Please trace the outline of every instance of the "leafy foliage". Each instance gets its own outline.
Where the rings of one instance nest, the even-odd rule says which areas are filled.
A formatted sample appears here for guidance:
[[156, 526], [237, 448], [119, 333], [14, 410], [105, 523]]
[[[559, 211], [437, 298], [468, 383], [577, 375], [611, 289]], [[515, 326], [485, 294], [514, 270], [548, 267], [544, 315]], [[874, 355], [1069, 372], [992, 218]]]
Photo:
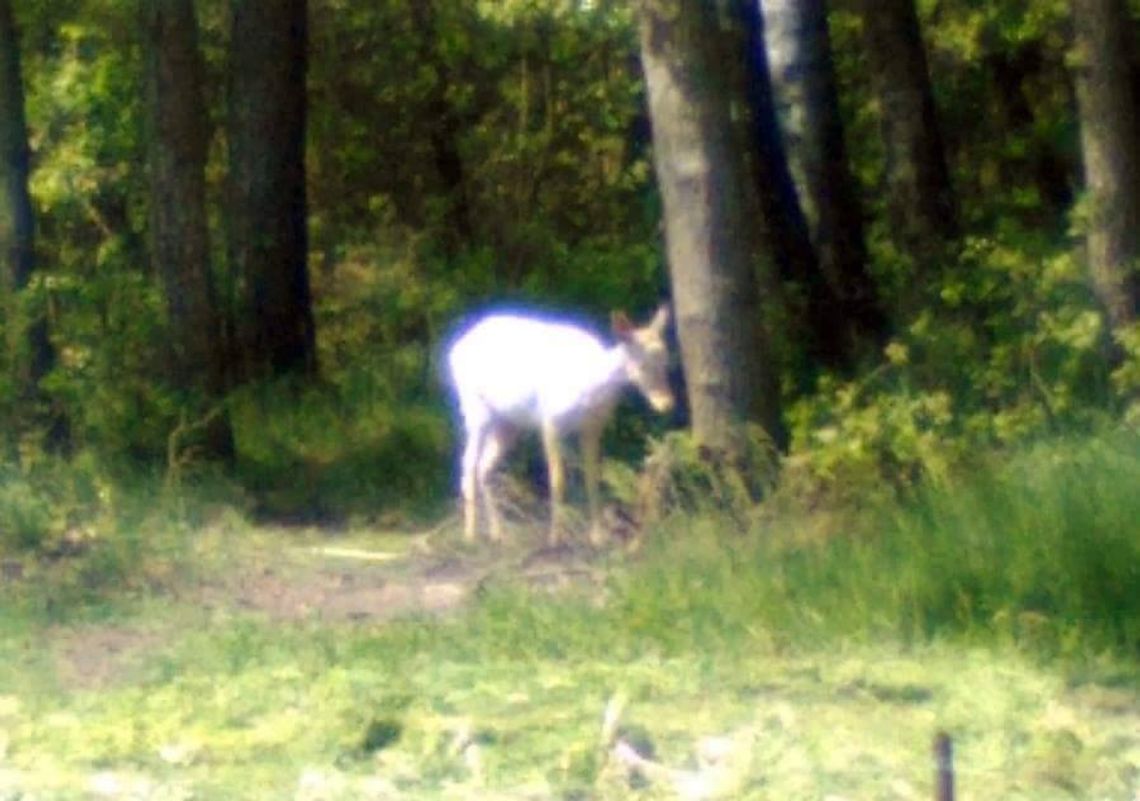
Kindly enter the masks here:
[[[962, 460], [976, 453], [1059, 433], [1094, 429], [1108, 421], [1119, 398], [1107, 366], [1108, 338], [1072, 251], [1059, 251], [1015, 227], [993, 237], [968, 237], [956, 262], [929, 291], [933, 297], [884, 350], [882, 363], [853, 381], [824, 377], [815, 394], [803, 398], [789, 411], [794, 440], [791, 466], [805, 492], [829, 487], [850, 495], [914, 486], [921, 477], [946, 478]], [[1134, 362], [1128, 359], [1115, 376], [1116, 387], [1125, 387]]]
[[[439, 348], [456, 321], [472, 308], [503, 300], [572, 307], [600, 317], [612, 308], [645, 309], [665, 291], [632, 3], [531, 0], [496, 3], [312, 0], [308, 177], [312, 268], [321, 380], [317, 388], [250, 387], [226, 401], [239, 425], [236, 474], [267, 509], [317, 518], [375, 512], [390, 502], [425, 512], [449, 496], [447, 403], [439, 377]], [[964, 227], [963, 240], [928, 264], [911, 264], [893, 244], [877, 184], [884, 160], [856, 13], [837, 3], [830, 18], [850, 160], [870, 216], [871, 269], [894, 327], [892, 343], [853, 376], [820, 375], [801, 355], [793, 283], [765, 302], [786, 391], [794, 445], [781, 473], [784, 497], [856, 499], [942, 477], [977, 452], [1135, 416], [1140, 354], [1134, 331], [1118, 332], [1115, 348], [1124, 356], [1111, 371], [1106, 355], [1112, 348], [1085, 280], [1086, 265], [1073, 243], [1084, 222], [1073, 201], [1079, 161], [1066, 51], [1067, 5], [1061, 1], [918, 4]], [[44, 387], [72, 424], [75, 447], [109, 465], [168, 470], [170, 434], [201, 410], [200, 400], [173, 393], [165, 379], [166, 312], [145, 252], [147, 217], [141, 52], [133, 3], [73, 1], [19, 5], [41, 256], [36, 281], [20, 299], [6, 299], [5, 339], [22, 307], [46, 307], [59, 361]], [[237, 288], [224, 260], [224, 89], [228, 35], [225, 3], [198, 3], [213, 140], [208, 175], [216, 276], [225, 309], [235, 310]], [[626, 408], [607, 444], [629, 464], [641, 460], [645, 435], [661, 432]], [[13, 420], [23, 404], [7, 368], [0, 375], [0, 415]], [[669, 436], [676, 457], [684, 451], [683, 437]], [[748, 481], [768, 483], [767, 465]]]

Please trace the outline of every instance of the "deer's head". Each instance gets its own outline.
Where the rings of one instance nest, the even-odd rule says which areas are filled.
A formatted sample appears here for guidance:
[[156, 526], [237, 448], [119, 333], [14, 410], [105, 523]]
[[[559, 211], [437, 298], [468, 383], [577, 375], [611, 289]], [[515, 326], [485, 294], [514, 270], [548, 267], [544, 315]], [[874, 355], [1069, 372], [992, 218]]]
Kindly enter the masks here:
[[627, 354], [626, 374], [629, 379], [646, 398], [654, 410], [660, 413], [667, 413], [675, 406], [675, 398], [668, 378], [669, 355], [664, 333], [670, 317], [669, 306], [662, 305], [649, 323], [642, 327], [635, 326], [623, 312], [615, 312], [612, 318], [612, 325], [615, 336], [624, 346]]

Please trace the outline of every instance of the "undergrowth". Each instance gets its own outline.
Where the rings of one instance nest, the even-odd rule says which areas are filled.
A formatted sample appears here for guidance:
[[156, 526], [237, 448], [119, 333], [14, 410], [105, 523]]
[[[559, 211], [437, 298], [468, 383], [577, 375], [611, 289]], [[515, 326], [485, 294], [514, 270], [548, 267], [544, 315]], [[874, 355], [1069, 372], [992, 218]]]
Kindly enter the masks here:
[[[880, 498], [849, 514], [738, 514], [685, 495], [689, 508], [659, 520], [634, 558], [610, 556], [608, 581], [549, 592], [521, 587], [506, 568], [479, 586], [467, 607], [441, 618], [411, 617], [394, 620], [267, 619], [240, 607], [179, 602], [175, 589], [196, 570], [217, 579], [237, 563], [302, 581], [305, 575], [242, 549], [234, 537], [260, 537], [270, 554], [291, 548], [282, 531], [256, 531], [238, 517], [225, 522], [142, 491], [106, 501], [96, 539], [87, 550], [53, 564], [28, 562], [32, 575], [0, 608], [0, 717], [7, 749], [0, 791], [54, 799], [89, 798], [99, 787], [137, 798], [193, 797], [330, 799], [491, 797], [658, 798], [667, 787], [638, 788], [615, 766], [601, 722], [604, 709], [624, 704], [621, 737], [638, 735], [664, 765], [683, 767], [710, 734], [730, 744], [733, 770], [721, 798], [924, 796], [934, 727], [952, 731], [963, 768], [963, 791], [973, 798], [1116, 798], [1135, 786], [1138, 605], [1140, 439], [1121, 434], [1113, 439], [1056, 441], [939, 481], [929, 479], [905, 500]], [[59, 665], [89, 655], [105, 663], [100, 681], [77, 685]], [[496, 550], [501, 569], [520, 553]], [[115, 646], [99, 656], [102, 635]]]
[[834, 638], [869, 641], [885, 637], [910, 642], [955, 638], [1011, 642], [1043, 656], [1074, 658], [1107, 652], [1130, 660], [1140, 657], [1140, 505], [1140, 437], [1122, 433], [1112, 440], [1053, 441], [966, 474], [924, 483], [906, 499], [877, 500], [864, 509], [830, 520], [824, 533], [813, 533], [821, 514], [757, 521], [743, 530], [738, 518], [709, 513], [678, 515], [664, 522], [650, 539], [646, 559], [621, 580], [615, 611], [632, 631], [675, 651], [759, 639], [778, 645]]

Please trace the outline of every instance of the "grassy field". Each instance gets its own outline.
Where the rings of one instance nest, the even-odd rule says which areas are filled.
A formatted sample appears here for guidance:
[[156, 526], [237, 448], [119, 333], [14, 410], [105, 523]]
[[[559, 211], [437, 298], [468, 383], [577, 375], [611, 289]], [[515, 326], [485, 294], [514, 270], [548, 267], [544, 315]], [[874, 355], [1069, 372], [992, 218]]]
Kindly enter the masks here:
[[[972, 479], [842, 517], [761, 515], [748, 531], [709, 514], [667, 520], [638, 557], [457, 549], [448, 532], [417, 538], [362, 531], [339, 535], [258, 530], [230, 517], [188, 527], [135, 521], [134, 538], [152, 544], [139, 559], [144, 579], [82, 595], [83, 571], [77, 564], [9, 583], [0, 624], [0, 799], [778, 798], [805, 799], [933, 799], [932, 737], [944, 729], [954, 738], [960, 795], [967, 799], [1132, 799], [1140, 792], [1140, 578], [1140, 452], [1133, 441], [1054, 444], [977, 473]], [[655, 761], [646, 778], [628, 771], [629, 748]], [[85, 597], [82, 609], [58, 600]]]

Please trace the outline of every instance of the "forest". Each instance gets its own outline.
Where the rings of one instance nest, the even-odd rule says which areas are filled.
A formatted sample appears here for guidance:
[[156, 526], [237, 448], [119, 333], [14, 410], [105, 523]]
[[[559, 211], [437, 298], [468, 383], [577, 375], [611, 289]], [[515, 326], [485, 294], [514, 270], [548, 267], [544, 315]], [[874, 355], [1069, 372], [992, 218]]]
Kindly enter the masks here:
[[[255, 11], [212, 2], [4, 4], [6, 302], [2, 402], [8, 470], [26, 477], [58, 457], [112, 477], [135, 471], [231, 477], [268, 514], [335, 518], [402, 505], [428, 509], [450, 491], [451, 431], [438, 349], [459, 318], [491, 303], [518, 302], [604, 320], [612, 308], [644, 313], [670, 296], [676, 308], [688, 408], [670, 423], [719, 448], [738, 422], [754, 421], [815, 492], [872, 490], [947, 471], [963, 455], [1134, 419], [1139, 374], [1137, 328], [1136, 56], [1125, 40], [1136, 19], [1123, 2], [887, 3], [761, 3], [721, 9], [651, 4], [641, 33], [629, 2], [380, 3], [367, 9], [317, 0]], [[645, 422], [609, 447], [634, 460]], [[676, 172], [690, 158], [708, 159], [693, 176]], [[670, 95], [669, 80], [694, 82], [683, 98]]]
[[[115, 790], [110, 797], [468, 797], [542, 780], [555, 798], [640, 797], [590, 737], [601, 709], [554, 694], [518, 720], [477, 695], [482, 680], [536, 699], [564, 680], [602, 694], [621, 684], [629, 702], [751, 732], [747, 754], [784, 772], [759, 782], [751, 767], [734, 775], [722, 797], [817, 797], [924, 775], [927, 742], [879, 755], [882, 772], [868, 778], [826, 766], [783, 712], [742, 724], [726, 698], [761, 682], [745, 651], [770, 655], [776, 694], [812, 705], [849, 691], [910, 714], [898, 729], [926, 738], [921, 705], [975, 737], [972, 755], [996, 782], [968, 797], [1127, 797], [1140, 775], [1134, 713], [1124, 713], [1140, 684], [1140, 497], [1140, 3], [1128, 0], [211, 0], [0, 0], [0, 588], [3, 680], [42, 700], [0, 694], [0, 790], [65, 799], [86, 777], [42, 783], [21, 753], [68, 766], [143, 765], [174, 740], [189, 755], [159, 760], [185, 795]], [[490, 308], [563, 314], [607, 336], [613, 311], [644, 321], [668, 303], [676, 409], [661, 417], [630, 392], [605, 432], [601, 481], [613, 549], [518, 555], [541, 538], [546, 475], [536, 445], [520, 448], [502, 477], [515, 543], [504, 549], [460, 544], [458, 459], [462, 433], [443, 361], [461, 325]], [[218, 594], [271, 620], [228, 617], [201, 640], [133, 635], [108, 651], [140, 652], [142, 683], [179, 711], [224, 673], [235, 695], [193, 712], [139, 712], [133, 690], [57, 678], [68, 700], [49, 701], [35, 637], [101, 619], [145, 621], [159, 602], [173, 621], [216, 608]], [[410, 561], [375, 580], [408, 590], [388, 611], [344, 612], [346, 586], [381, 574], [321, 567], [288, 591], [279, 557], [342, 542], [355, 555], [387, 549]], [[1011, 681], [1051, 688], [1091, 729], [1028, 718], [977, 663], [975, 699], [956, 688], [958, 651], [946, 642], [1009, 649]], [[37, 727], [36, 703], [111, 733], [134, 714], [137, 738], [69, 755], [75, 729]], [[456, 570], [466, 615], [439, 627], [406, 624], [396, 612], [433, 613], [434, 570]], [[705, 703], [646, 666], [645, 659], [679, 659], [679, 676], [706, 676]], [[569, 595], [548, 597], [525, 569], [535, 558], [558, 561]], [[336, 712], [307, 732], [274, 705], [309, 716], [303, 676]], [[572, 739], [514, 741], [550, 716], [575, 720]], [[377, 791], [360, 776], [385, 753], [397, 779]], [[666, 762], [687, 748], [680, 721], [660, 735]], [[314, 790], [280, 765], [323, 762]], [[897, 659], [891, 676], [873, 648], [936, 649]], [[826, 751], [853, 714], [809, 734]], [[837, 641], [852, 649], [842, 663], [810, 649]], [[350, 627], [361, 620], [400, 618], [380, 634]], [[505, 558], [527, 579], [499, 584]], [[461, 737], [455, 708], [479, 720]], [[584, 506], [580, 480], [571, 478], [571, 506]]]

